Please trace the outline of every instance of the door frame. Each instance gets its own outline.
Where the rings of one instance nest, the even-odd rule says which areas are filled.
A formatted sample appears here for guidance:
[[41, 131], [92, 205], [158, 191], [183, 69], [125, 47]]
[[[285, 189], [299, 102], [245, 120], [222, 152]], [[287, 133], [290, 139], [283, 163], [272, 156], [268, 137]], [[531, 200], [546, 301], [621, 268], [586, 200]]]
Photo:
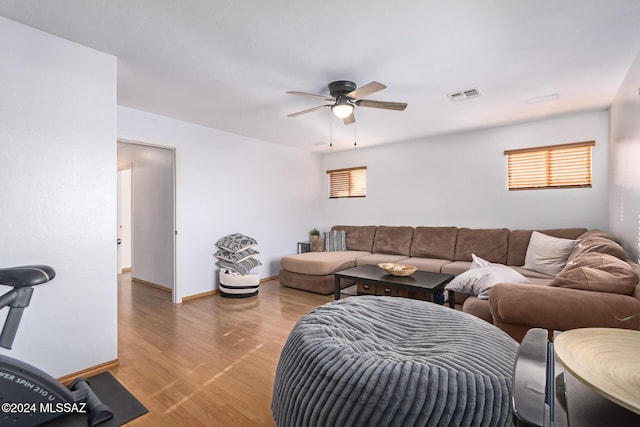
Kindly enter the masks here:
[[[180, 221], [179, 212], [177, 205], [179, 198], [178, 189], [180, 188], [178, 183], [179, 175], [178, 171], [179, 167], [179, 157], [177, 147], [159, 144], [121, 138], [117, 138], [117, 142], [162, 149], [170, 150], [172, 154], [173, 166], [172, 170], [173, 176], [172, 200], [173, 206], [173, 251], [174, 275], [173, 280], [172, 299], [173, 303], [177, 304], [182, 303], [182, 285], [180, 279], [181, 263], [179, 262], [181, 250], [181, 240], [178, 232]], [[133, 262], [133, 253], [132, 255], [132, 264]], [[135, 226], [132, 223], [132, 228]]]
[[[118, 209], [117, 216], [118, 214], [117, 227], [118, 225], [117, 236], [118, 261], [117, 270], [118, 274], [123, 273], [122, 262], [122, 249], [121, 238], [122, 236], [121, 231], [123, 222], [121, 204], [123, 200], [123, 196], [121, 192], [122, 186], [122, 172], [129, 171], [129, 178], [127, 184], [129, 195], [128, 212], [126, 212], [129, 217], [127, 221], [129, 226], [129, 242], [127, 243], [129, 250], [129, 254], [128, 254], [130, 265], [132, 264], [131, 241], [131, 181], [133, 165], [131, 163], [118, 166], [117, 170], [118, 180], [117, 178], [118, 186], [117, 196], [118, 198]], [[130, 271], [132, 267], [128, 266], [128, 271]]]

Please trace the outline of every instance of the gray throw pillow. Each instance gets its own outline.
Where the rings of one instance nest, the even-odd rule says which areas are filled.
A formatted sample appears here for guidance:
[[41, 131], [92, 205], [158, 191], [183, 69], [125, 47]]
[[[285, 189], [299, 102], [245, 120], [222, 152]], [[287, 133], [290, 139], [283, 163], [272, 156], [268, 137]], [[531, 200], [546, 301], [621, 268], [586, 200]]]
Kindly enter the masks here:
[[245, 260], [255, 255], [259, 254], [259, 252], [250, 248], [244, 250], [240, 252], [233, 252], [222, 250], [218, 250], [213, 256], [223, 260], [228, 261], [233, 263], [237, 263]]
[[344, 230], [333, 230], [324, 233], [325, 241], [325, 251], [329, 252], [342, 251], [346, 251], [346, 234]]
[[217, 262], [219, 266], [236, 272], [242, 275], [246, 275], [250, 273], [252, 269], [262, 265], [258, 259], [254, 258], [249, 258], [237, 263], [232, 263], [227, 261], [221, 260]]
[[249, 236], [246, 236], [240, 233], [234, 233], [223, 237], [219, 239], [216, 245], [221, 248], [230, 252], [234, 252], [235, 253], [240, 252], [257, 245], [257, 241]]

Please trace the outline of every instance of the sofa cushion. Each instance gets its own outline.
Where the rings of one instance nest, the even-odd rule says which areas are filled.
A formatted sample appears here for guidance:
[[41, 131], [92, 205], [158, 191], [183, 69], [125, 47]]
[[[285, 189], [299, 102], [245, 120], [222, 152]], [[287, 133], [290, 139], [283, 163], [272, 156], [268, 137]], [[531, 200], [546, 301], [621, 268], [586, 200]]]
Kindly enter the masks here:
[[625, 262], [611, 255], [592, 252], [585, 254], [573, 261], [570, 261], [563, 270], [549, 285], [552, 286], [629, 295], [633, 295], [638, 283], [638, 277], [631, 266]]
[[549, 286], [525, 286], [514, 284], [502, 283], [494, 287], [489, 303], [494, 325], [504, 330], [518, 340], [522, 340], [527, 330], [533, 327], [562, 331], [578, 328], [595, 327], [625, 328], [636, 329], [640, 326], [640, 318], [625, 322], [617, 319], [629, 314], [640, 312], [640, 300], [619, 294], [605, 293], [598, 293], [575, 289], [567, 289]]
[[413, 233], [413, 227], [405, 226], [378, 226], [375, 235], [372, 253], [382, 254], [403, 255], [408, 257], [410, 254], [411, 245]]
[[478, 229], [460, 228], [458, 231], [455, 253], [455, 261], [472, 261], [472, 253], [490, 262], [496, 263], [505, 264], [507, 260], [507, 255], [509, 230], [505, 228], [499, 229]]
[[543, 279], [549, 281], [550, 281], [556, 277], [554, 276], [526, 269], [522, 267], [514, 266], [509, 266], [531, 280], [532, 279]]
[[[302, 290], [326, 295], [334, 293], [335, 287], [334, 274], [324, 275], [310, 275], [291, 272], [280, 268], [279, 275], [279, 281], [281, 285], [288, 287]], [[340, 280], [340, 287], [343, 288], [353, 285], [355, 282], [348, 280]], [[353, 265], [342, 268], [344, 269], [353, 267]]]
[[555, 276], [560, 273], [565, 266], [571, 253], [576, 245], [579, 241], [571, 239], [557, 238], [534, 231], [531, 236], [528, 247], [523, 268], [542, 273]]
[[399, 255], [383, 254], [375, 253], [362, 256], [357, 258], [356, 262], [356, 266], [367, 265], [376, 265], [380, 263], [406, 263], [407, 257], [403, 255]]
[[413, 234], [413, 238], [411, 246], [411, 256], [413, 257], [442, 259], [452, 261], [455, 259], [455, 254], [456, 242], [458, 231], [458, 227], [416, 227]]
[[407, 259], [403, 260], [402, 263], [413, 265], [417, 267], [419, 271], [424, 271], [440, 273], [442, 266], [450, 263], [450, 261], [442, 259], [432, 258], [423, 258], [414, 257]]
[[[591, 229], [593, 230], [588, 230], [576, 237], [578, 239], [585, 239], [589, 237], [601, 237], [614, 241], [615, 239], [609, 234], [597, 229]], [[564, 237], [562, 236], [555, 236], [558, 237]]]
[[[514, 230], [509, 233], [508, 248], [508, 252], [507, 265], [514, 266], [524, 266], [526, 254], [531, 236], [533, 230]], [[581, 236], [588, 232], [586, 228], [563, 228], [559, 229], [552, 229], [538, 230], [539, 232], [549, 236], [568, 239], [577, 239], [583, 237]]]
[[462, 311], [466, 313], [471, 314], [492, 324], [493, 320], [490, 310], [489, 301], [487, 300], [479, 299], [475, 296], [471, 296], [464, 300]]
[[543, 286], [548, 286], [554, 278], [548, 278], [530, 277], [524, 276], [530, 281], [532, 285]]
[[375, 226], [343, 226], [339, 225], [331, 227], [331, 230], [345, 230], [346, 234], [346, 244], [347, 250], [372, 252], [374, 239], [377, 227]]
[[590, 236], [579, 241], [568, 258], [570, 262], [579, 258], [584, 254], [593, 252], [607, 254], [615, 257], [626, 262], [627, 258], [625, 251], [619, 244], [614, 241], [604, 237], [594, 236]]
[[369, 254], [369, 252], [359, 251], [341, 251], [339, 252], [310, 252], [293, 255], [283, 256], [280, 262], [282, 269], [295, 273], [310, 275], [326, 275], [335, 273], [337, 271], [355, 266], [355, 261], [358, 257]]
[[442, 265], [441, 269], [441, 273], [457, 275], [461, 274], [470, 269], [471, 265], [471, 261], [455, 261]]

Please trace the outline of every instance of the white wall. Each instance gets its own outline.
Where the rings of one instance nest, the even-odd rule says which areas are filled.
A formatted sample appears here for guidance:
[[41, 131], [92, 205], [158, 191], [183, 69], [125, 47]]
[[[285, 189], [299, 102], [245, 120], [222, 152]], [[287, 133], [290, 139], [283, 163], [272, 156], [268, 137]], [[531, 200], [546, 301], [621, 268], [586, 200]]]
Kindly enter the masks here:
[[174, 187], [174, 152], [170, 149], [118, 142], [118, 162], [119, 166], [131, 164], [131, 220], [132, 224], [131, 277], [172, 289], [174, 284], [174, 203], [173, 199]]
[[0, 241], [0, 265], [4, 267], [37, 263], [49, 264], [57, 270], [57, 276], [51, 284], [36, 288], [30, 305], [25, 312], [13, 349], [0, 351], [35, 365], [56, 377], [64, 375], [117, 358], [116, 209], [116, 62], [115, 58], [0, 17], [0, 165], [0, 182], [2, 186]]
[[640, 264], [640, 92], [640, 53], [630, 69], [610, 109], [610, 217], [610, 230], [614, 237], [622, 244], [629, 255]]
[[259, 275], [264, 278], [278, 275], [281, 255], [295, 253], [297, 241], [308, 240], [308, 231], [320, 224], [322, 173], [320, 155], [224, 132], [124, 107], [118, 107], [118, 138], [176, 148], [177, 198], [178, 288], [183, 297], [216, 289], [218, 268], [212, 255], [216, 250], [215, 242], [224, 235], [240, 232], [253, 237], [258, 241], [259, 258], [263, 264]]
[[[505, 227], [513, 229], [536, 229], [558, 227], [580, 227], [608, 229], [608, 119], [606, 110], [572, 115], [546, 120], [488, 129], [433, 137], [420, 141], [330, 153], [324, 156], [324, 170], [367, 165], [367, 197], [360, 199], [328, 199], [326, 176], [324, 180], [323, 213], [325, 230], [334, 224], [375, 225], [450, 225], [477, 228]], [[593, 152], [593, 187], [582, 189], [507, 191], [507, 162], [503, 150], [583, 141], [596, 140]]]

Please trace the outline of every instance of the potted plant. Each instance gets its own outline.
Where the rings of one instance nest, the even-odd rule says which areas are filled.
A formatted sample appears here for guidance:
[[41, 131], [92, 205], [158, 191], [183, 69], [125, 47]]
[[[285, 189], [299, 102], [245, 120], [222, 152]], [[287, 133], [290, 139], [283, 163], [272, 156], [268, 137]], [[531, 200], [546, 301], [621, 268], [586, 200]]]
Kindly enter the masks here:
[[319, 238], [320, 234], [320, 232], [317, 228], [313, 228], [310, 232], [310, 235], [312, 239], [316, 239]]

